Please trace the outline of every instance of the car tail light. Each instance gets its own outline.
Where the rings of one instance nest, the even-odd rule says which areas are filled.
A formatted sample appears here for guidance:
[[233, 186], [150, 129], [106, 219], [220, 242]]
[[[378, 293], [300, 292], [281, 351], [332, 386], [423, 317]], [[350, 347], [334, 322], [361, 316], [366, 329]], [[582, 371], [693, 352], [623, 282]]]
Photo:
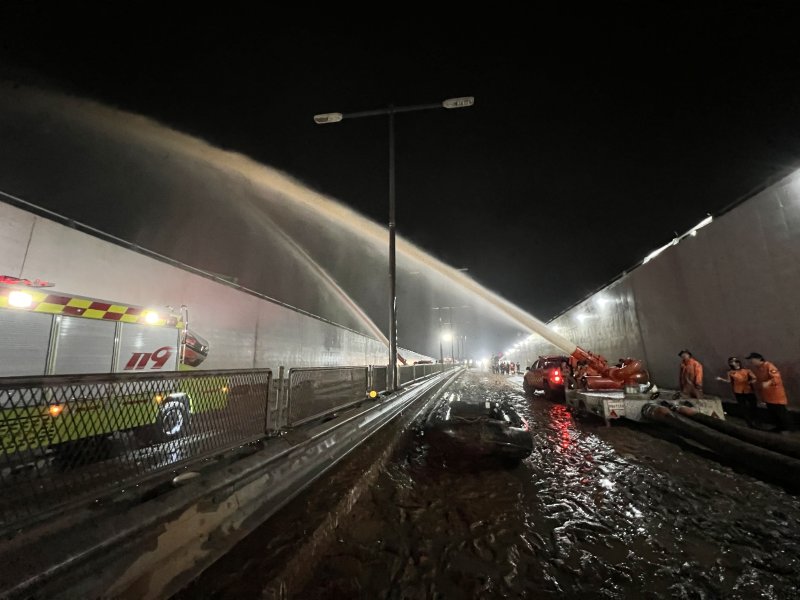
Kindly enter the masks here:
[[562, 382], [562, 377], [560, 372], [558, 369], [554, 369], [551, 373], [550, 379], [552, 383], [556, 383], [557, 384]]

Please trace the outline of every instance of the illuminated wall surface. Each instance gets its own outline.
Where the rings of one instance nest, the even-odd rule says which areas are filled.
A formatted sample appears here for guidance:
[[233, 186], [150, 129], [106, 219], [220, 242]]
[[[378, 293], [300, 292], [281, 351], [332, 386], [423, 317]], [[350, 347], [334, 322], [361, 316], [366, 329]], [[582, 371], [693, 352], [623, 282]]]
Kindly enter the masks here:
[[[209, 342], [210, 351], [202, 369], [235, 368], [266, 368], [316, 366], [345, 366], [388, 363], [388, 350], [383, 343], [369, 337], [160, 261], [40, 217], [0, 202], [0, 274], [54, 282], [53, 291], [155, 309], [184, 304], [189, 307], [190, 327]], [[400, 348], [400, 353], [410, 362], [429, 358]]]
[[[761, 353], [781, 370], [791, 405], [800, 409], [800, 172], [796, 172], [690, 234], [554, 320], [551, 325], [581, 347], [603, 354], [613, 363], [620, 357], [631, 356], [645, 359], [656, 383], [663, 387], [677, 387], [679, 351], [687, 347], [705, 365], [705, 390], [730, 398], [729, 385], [715, 381], [716, 375], [725, 376], [728, 356], [744, 357], [752, 351]], [[538, 336], [522, 346], [518, 354], [529, 365], [539, 354], [560, 353]]]

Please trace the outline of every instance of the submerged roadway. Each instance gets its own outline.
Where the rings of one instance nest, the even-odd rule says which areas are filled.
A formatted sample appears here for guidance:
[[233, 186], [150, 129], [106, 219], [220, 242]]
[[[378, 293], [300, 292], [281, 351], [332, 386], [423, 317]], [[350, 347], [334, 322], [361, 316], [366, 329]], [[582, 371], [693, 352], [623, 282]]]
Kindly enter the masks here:
[[779, 486], [754, 478], [700, 446], [652, 426], [620, 422], [611, 427], [589, 420], [577, 421], [564, 405], [522, 395], [521, 378], [473, 371], [463, 373], [448, 391], [444, 401], [507, 400], [529, 422], [534, 452], [517, 465], [490, 461], [456, 461], [436, 447], [422, 420], [398, 436], [384, 428], [335, 469], [254, 532], [174, 598], [384, 598], [393, 599], [454, 598], [796, 598], [800, 587], [800, 498]]

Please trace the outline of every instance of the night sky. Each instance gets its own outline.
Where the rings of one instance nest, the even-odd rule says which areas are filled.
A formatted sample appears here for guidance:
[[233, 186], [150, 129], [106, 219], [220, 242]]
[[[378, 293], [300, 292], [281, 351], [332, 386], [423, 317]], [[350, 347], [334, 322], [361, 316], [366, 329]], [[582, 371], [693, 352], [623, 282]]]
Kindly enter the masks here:
[[452, 96], [475, 96], [475, 107], [453, 111], [436, 110], [396, 116], [397, 232], [452, 266], [467, 268], [474, 278], [541, 319], [549, 319], [703, 219], [798, 165], [800, 158], [800, 38], [793, 3], [716, 4], [676, 9], [665, 3], [616, 3], [591, 13], [581, 6], [491, 15], [472, 13], [468, 5], [448, 5], [454, 15], [445, 21], [403, 5], [397, 18], [309, 11], [306, 15], [235, 13], [165, 12], [159, 4], [129, 4], [125, 10], [54, 8], [33, 2], [5, 2], [0, 9], [0, 75], [60, 89], [150, 117], [179, 130], [279, 169], [383, 224], [387, 218], [388, 127], [385, 117], [359, 119], [326, 126], [315, 126], [312, 115], [437, 102]]

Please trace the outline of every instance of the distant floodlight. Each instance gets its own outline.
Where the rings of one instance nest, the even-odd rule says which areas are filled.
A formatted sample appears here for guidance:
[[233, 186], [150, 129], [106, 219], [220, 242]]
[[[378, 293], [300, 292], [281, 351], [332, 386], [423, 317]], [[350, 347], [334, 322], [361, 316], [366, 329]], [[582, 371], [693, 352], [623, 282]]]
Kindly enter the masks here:
[[709, 224], [713, 221], [713, 217], [710, 215], [703, 220], [690, 231], [690, 235], [694, 237], [696, 236], [698, 230], [705, 226]]
[[325, 124], [334, 123], [342, 121], [343, 117], [342, 113], [335, 112], [333, 113], [327, 113], [314, 115], [313, 119], [316, 124]]
[[576, 317], [580, 322], [584, 322], [588, 317], [588, 315], [584, 313], [580, 313], [576, 315]]
[[613, 302], [614, 301], [606, 296], [599, 296], [596, 298], [596, 302], [599, 306], [604, 307], [609, 304]]
[[442, 102], [442, 106], [447, 109], [453, 109], [460, 108], [469, 107], [474, 105], [474, 97], [470, 96], [471, 97], [463, 97], [453, 98], [447, 99]]
[[153, 311], [149, 311], [145, 313], [145, 322], [148, 324], [156, 324], [159, 320], [159, 314]]
[[443, 333], [441, 337], [443, 341], [451, 341], [453, 336], [452, 335], [451, 333]]
[[675, 238], [667, 244], [655, 250], [648, 255], [643, 259], [642, 264], [645, 264], [660, 254], [669, 247], [677, 244], [677, 238]]

